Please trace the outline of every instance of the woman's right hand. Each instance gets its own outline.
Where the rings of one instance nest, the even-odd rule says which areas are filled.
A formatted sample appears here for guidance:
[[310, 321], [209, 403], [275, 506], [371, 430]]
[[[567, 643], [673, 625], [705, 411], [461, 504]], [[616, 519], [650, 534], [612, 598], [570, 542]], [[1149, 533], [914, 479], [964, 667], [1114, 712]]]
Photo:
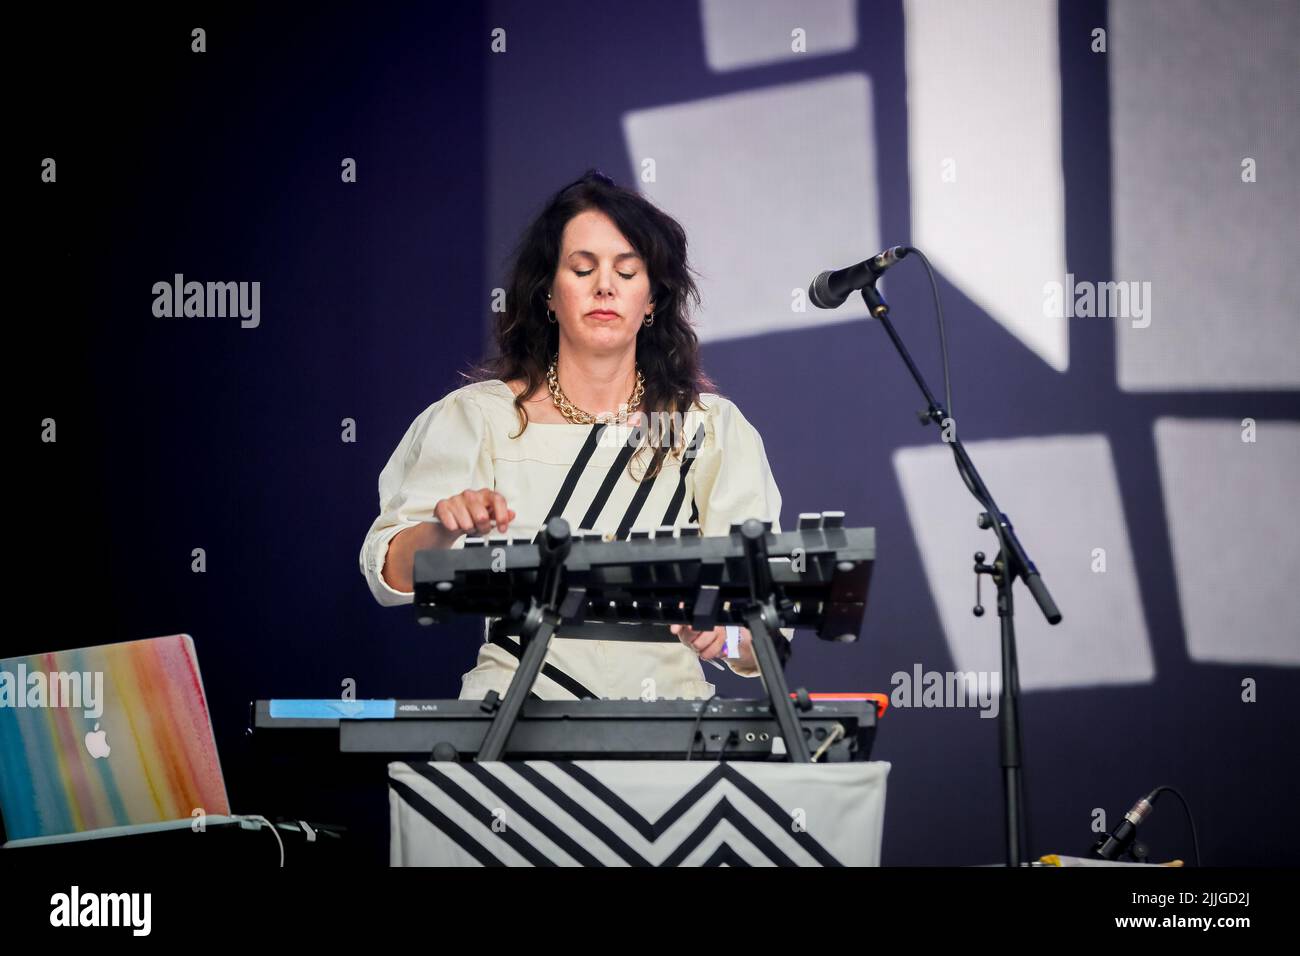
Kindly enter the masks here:
[[505, 533], [511, 520], [516, 517], [516, 513], [510, 509], [503, 495], [488, 488], [468, 490], [439, 501], [435, 506], [434, 513], [441, 523], [436, 534], [438, 541], [434, 547], [448, 547], [463, 534], [475, 533], [481, 535], [491, 533], [494, 528], [501, 533]]
[[434, 512], [439, 521], [423, 521], [398, 533], [390, 541], [381, 572], [385, 582], [396, 591], [408, 593], [413, 590], [413, 571], [414, 553], [427, 549], [449, 549], [464, 533], [488, 534], [495, 525], [503, 533], [517, 514], [508, 507], [504, 497], [490, 489], [468, 490], [437, 502]]

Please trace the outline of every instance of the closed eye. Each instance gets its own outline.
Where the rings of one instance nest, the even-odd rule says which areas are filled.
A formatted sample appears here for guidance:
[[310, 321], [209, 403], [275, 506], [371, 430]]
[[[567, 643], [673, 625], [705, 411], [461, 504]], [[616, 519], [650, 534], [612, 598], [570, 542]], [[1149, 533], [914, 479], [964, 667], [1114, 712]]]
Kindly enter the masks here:
[[[587, 271], [574, 270], [576, 275], [583, 277], [590, 275], [593, 270], [585, 270]], [[626, 280], [630, 280], [636, 276], [636, 274], [627, 274], [619, 273], [620, 276]]]

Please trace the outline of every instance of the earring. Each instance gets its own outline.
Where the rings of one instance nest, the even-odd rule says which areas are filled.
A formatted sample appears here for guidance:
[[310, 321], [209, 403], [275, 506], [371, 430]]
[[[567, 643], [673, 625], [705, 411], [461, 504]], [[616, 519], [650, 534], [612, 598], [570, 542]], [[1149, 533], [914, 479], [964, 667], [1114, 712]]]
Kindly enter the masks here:
[[[554, 312], [548, 309], [547, 311], [548, 321], [554, 325], [557, 321]], [[546, 297], [548, 302], [551, 298], [551, 294], [549, 292]]]
[[652, 311], [648, 317], [644, 321], [643, 319], [643, 324], [647, 327], [652, 326], [655, 320], [654, 317], [654, 311]]

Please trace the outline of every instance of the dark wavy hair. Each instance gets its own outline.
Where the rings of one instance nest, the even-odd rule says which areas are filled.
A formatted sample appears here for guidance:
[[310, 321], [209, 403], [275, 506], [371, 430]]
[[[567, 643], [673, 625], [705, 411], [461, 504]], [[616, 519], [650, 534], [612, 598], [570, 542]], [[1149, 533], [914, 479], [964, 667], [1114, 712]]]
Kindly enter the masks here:
[[523, 379], [527, 387], [514, 399], [521, 426], [517, 439], [528, 425], [523, 401], [544, 384], [551, 359], [558, 352], [558, 324], [548, 321], [546, 293], [558, 269], [563, 229], [573, 217], [587, 210], [600, 210], [613, 221], [646, 265], [655, 309], [653, 325], [640, 324], [635, 356], [645, 379], [641, 411], [667, 413], [650, 419], [633, 462], [649, 447], [653, 452], [645, 477], [657, 475], [666, 454], [679, 455], [687, 439], [680, 428], [669, 428], [675, 412], [680, 422], [691, 407], [699, 407], [699, 394], [717, 389], [701, 368], [698, 339], [690, 318], [691, 302], [698, 306], [700, 297], [687, 260], [687, 240], [683, 226], [638, 193], [618, 185], [597, 169], [589, 169], [582, 177], [555, 193], [524, 231], [513, 253], [506, 289], [505, 312], [494, 313], [494, 354], [463, 376], [471, 381]]

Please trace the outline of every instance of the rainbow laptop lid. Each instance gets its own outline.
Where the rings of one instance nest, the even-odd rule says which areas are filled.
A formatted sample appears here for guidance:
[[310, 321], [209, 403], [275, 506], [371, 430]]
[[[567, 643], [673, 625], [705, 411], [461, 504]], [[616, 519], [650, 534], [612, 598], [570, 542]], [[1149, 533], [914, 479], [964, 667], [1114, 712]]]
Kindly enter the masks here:
[[0, 813], [10, 842], [175, 821], [192, 822], [200, 812], [209, 820], [230, 812], [193, 642], [189, 635], [177, 635], [0, 660]]

